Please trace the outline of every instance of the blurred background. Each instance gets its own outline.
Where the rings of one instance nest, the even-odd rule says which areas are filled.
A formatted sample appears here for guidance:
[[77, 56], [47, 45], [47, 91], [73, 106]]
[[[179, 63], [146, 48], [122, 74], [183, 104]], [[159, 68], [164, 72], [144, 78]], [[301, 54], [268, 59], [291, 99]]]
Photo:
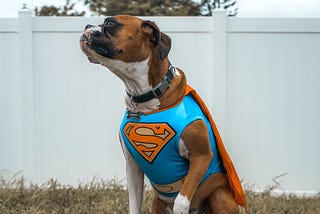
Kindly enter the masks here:
[[306, 0], [302, 1], [298, 0], [222, 0], [177, 0], [173, 1], [167, 0], [138, 0], [136, 1], [126, 0], [42, 0], [11, 0], [3, 3], [0, 9], [0, 17], [16, 17], [18, 10], [24, 7], [30, 8], [36, 12], [36, 15], [63, 15], [84, 16], [113, 15], [121, 13], [128, 13], [132, 15], [146, 16], [163, 15], [161, 16], [176, 15], [180, 16], [187, 15], [200, 15], [205, 16], [210, 15], [212, 9], [221, 8], [228, 10], [228, 15], [243, 17], [253, 16], [272, 17], [319, 17], [320, 13], [320, 2], [317, 0]]
[[275, 185], [280, 192], [295, 192], [301, 194], [314, 194], [320, 191], [320, 171], [318, 165], [320, 161], [320, 63], [319, 59], [320, 43], [320, 2], [316, 0], [267, 0], [224, 0], [220, 1], [162, 0], [67, 0], [13, 0], [2, 2], [0, 9], [0, 175], [8, 176], [23, 175], [29, 182], [42, 183], [53, 177], [64, 184], [75, 185], [79, 182], [88, 182], [94, 177], [108, 179], [117, 178], [125, 182], [125, 164], [118, 140], [118, 129], [124, 109], [124, 86], [119, 80], [102, 66], [91, 64], [80, 50], [78, 41], [85, 24], [101, 24], [106, 16], [126, 13], [153, 20], [172, 38], [173, 44], [169, 57], [173, 64], [186, 72], [190, 84], [196, 88], [206, 101], [216, 121], [228, 150], [245, 185], [260, 191]]

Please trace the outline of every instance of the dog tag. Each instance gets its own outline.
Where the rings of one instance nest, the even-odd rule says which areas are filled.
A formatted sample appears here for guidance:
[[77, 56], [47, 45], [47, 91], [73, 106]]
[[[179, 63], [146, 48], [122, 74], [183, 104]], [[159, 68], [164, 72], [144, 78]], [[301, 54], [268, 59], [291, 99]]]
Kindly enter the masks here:
[[137, 120], [140, 120], [141, 116], [140, 117], [141, 113], [142, 112], [137, 111], [139, 112], [134, 112], [128, 111], [127, 114], [127, 119], [129, 119], [133, 118]]

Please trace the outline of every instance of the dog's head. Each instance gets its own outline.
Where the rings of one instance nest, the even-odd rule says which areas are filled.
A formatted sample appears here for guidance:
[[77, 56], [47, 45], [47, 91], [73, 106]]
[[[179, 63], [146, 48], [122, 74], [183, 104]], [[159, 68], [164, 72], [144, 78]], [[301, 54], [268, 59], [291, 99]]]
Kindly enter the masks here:
[[91, 62], [101, 64], [108, 67], [108, 61], [119, 60], [127, 63], [143, 61], [152, 55], [152, 57], [157, 57], [161, 60], [164, 60], [167, 56], [171, 47], [171, 39], [166, 34], [162, 33], [154, 22], [150, 21], [146, 21], [133, 16], [123, 15], [118, 15], [120, 16], [109, 17], [105, 19], [104, 23], [97, 26], [87, 25], [80, 39], [80, 45], [82, 50], [88, 57]]

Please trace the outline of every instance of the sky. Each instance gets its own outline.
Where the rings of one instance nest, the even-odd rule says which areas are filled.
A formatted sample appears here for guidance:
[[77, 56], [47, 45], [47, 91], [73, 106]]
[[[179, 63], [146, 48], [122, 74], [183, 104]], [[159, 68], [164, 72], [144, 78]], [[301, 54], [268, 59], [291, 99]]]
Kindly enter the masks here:
[[[320, 17], [320, 0], [237, 0], [238, 10], [239, 8], [238, 17]], [[0, 17], [17, 17], [18, 13], [17, 11], [22, 7], [23, 3], [26, 3], [28, 7], [33, 9], [36, 6], [41, 6], [45, 4], [49, 5], [53, 4], [57, 6], [65, 4], [65, 0], [1, 0]], [[82, 7], [79, 5], [80, 9]], [[77, 1], [79, 0], [72, 0]], [[201, 0], [194, 0], [199, 1]]]

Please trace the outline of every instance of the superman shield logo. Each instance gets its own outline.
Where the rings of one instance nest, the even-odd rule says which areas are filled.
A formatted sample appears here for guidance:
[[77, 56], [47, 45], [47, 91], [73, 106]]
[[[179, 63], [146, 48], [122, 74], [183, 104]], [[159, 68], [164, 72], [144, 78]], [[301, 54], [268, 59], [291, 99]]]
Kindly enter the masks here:
[[151, 164], [155, 158], [166, 144], [176, 135], [175, 131], [166, 123], [134, 123], [129, 122], [125, 126], [123, 130], [125, 134], [129, 141], [139, 154], [143, 157]]

